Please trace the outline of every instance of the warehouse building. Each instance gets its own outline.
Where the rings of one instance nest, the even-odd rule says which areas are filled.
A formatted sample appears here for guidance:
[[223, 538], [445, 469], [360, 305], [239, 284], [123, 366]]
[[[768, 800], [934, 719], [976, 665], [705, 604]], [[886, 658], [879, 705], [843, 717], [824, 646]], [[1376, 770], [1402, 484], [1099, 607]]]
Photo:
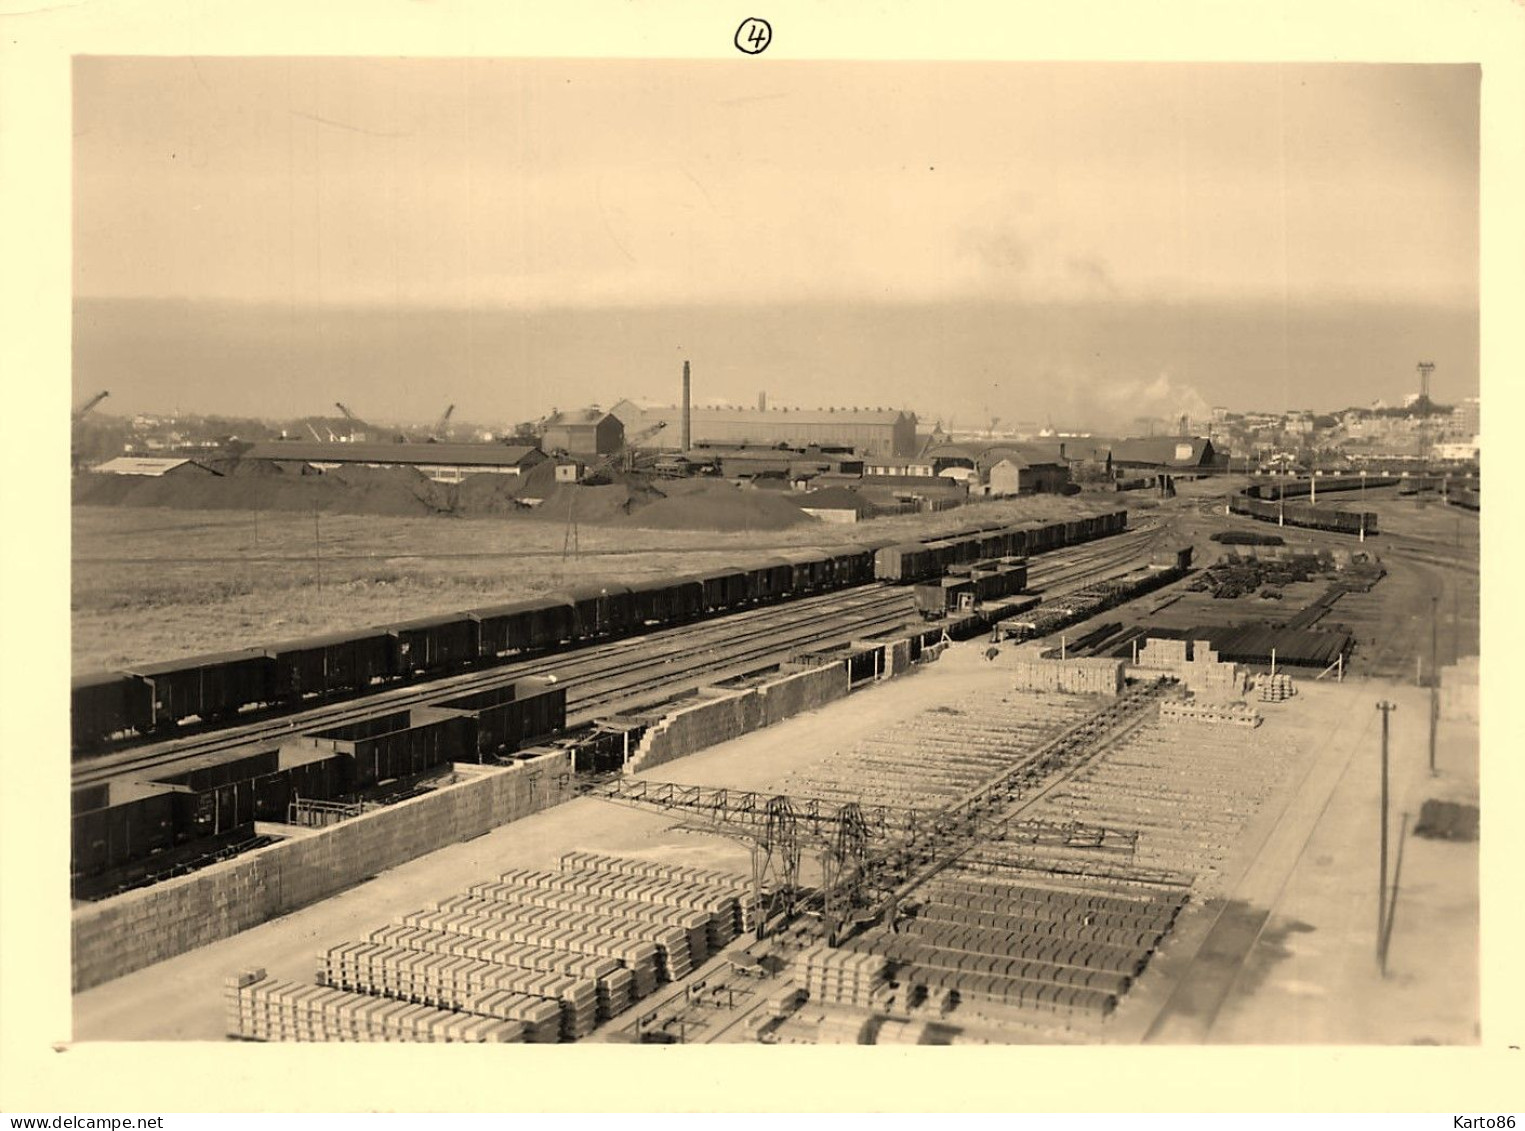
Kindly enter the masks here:
[[296, 461], [323, 470], [347, 466], [389, 467], [410, 466], [436, 482], [455, 483], [470, 475], [487, 473], [521, 476], [546, 459], [545, 454], [537, 447], [493, 444], [401, 443], [329, 443], [290, 441], [273, 441], [253, 445], [242, 458], [283, 462]]
[[628, 427], [619, 417], [597, 408], [554, 413], [543, 423], [541, 445], [546, 451], [563, 452], [571, 456], [588, 458], [615, 454], [623, 449], [627, 430], [633, 433], [641, 430]]
[[948, 444], [928, 451], [925, 458], [940, 476], [948, 476], [962, 469], [976, 475], [983, 493], [993, 495], [1006, 495], [1060, 492], [1070, 480], [1068, 462], [1049, 446], [1014, 444], [987, 445], [969, 444]]
[[1118, 440], [1112, 448], [1112, 462], [1115, 467], [1183, 471], [1210, 471], [1217, 465], [1216, 453], [1210, 440], [1199, 437], [1138, 437]]
[[[915, 414], [899, 410], [846, 408], [811, 410], [692, 407], [690, 411], [691, 445], [750, 446], [786, 445], [790, 447], [849, 448], [864, 456], [914, 456], [919, 449]], [[650, 406], [623, 399], [610, 410], [631, 434], [642, 434], [665, 424], [650, 440], [650, 446], [674, 451], [682, 445], [682, 408], [675, 406]]]

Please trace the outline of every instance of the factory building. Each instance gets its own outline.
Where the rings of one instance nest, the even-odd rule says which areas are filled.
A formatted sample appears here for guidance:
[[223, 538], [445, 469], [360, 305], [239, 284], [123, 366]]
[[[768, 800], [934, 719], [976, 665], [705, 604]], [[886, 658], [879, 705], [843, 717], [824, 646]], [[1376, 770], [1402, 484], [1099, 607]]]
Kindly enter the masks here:
[[554, 413], [543, 423], [541, 445], [546, 451], [563, 452], [570, 455], [585, 458], [609, 455], [619, 452], [624, 447], [626, 431], [634, 433], [642, 430], [630, 427], [615, 415], [596, 408]]
[[1004, 444], [1000, 445], [948, 444], [927, 451], [925, 458], [939, 476], [947, 476], [963, 470], [977, 477], [985, 494], [998, 495], [1060, 492], [1070, 480], [1067, 460], [1045, 445]]
[[356, 465], [374, 467], [410, 466], [437, 482], [455, 483], [469, 475], [482, 473], [523, 475], [547, 457], [536, 447], [493, 444], [405, 443], [328, 443], [297, 441], [272, 441], [253, 445], [244, 455], [243, 459], [295, 462], [322, 469]]
[[[690, 409], [690, 445], [735, 446], [846, 447], [868, 457], [911, 457], [918, 452], [915, 413], [885, 409], [838, 409], [818, 410], [717, 408], [696, 406]], [[623, 399], [610, 410], [630, 433], [644, 433], [665, 423], [649, 442], [652, 447], [678, 451], [682, 445], [682, 408], [678, 406], [650, 406]]]

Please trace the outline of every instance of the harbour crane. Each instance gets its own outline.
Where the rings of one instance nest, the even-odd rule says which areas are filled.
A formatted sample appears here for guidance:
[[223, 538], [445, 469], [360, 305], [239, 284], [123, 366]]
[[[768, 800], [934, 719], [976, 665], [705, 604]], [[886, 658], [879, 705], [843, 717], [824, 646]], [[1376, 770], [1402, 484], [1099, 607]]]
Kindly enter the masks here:
[[71, 419], [73, 423], [78, 423], [97, 407], [99, 403], [109, 396], [109, 391], [103, 390], [92, 397], [81, 407], [73, 411]]

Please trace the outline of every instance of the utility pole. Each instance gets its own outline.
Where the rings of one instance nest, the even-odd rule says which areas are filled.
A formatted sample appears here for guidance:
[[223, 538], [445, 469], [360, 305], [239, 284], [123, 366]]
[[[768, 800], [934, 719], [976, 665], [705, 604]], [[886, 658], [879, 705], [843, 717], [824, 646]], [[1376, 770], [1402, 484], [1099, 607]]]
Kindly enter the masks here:
[[315, 546], [315, 567], [317, 593], [321, 607], [322, 597], [321, 549], [320, 512], [315, 505], [314, 512]]
[[1379, 914], [1377, 932], [1377, 955], [1381, 974], [1385, 977], [1386, 955], [1385, 939], [1387, 919], [1387, 876], [1389, 785], [1389, 715], [1397, 706], [1385, 700], [1376, 704], [1382, 715], [1380, 835]]
[[1438, 608], [1439, 594], [1434, 594], [1432, 600], [1431, 662], [1429, 737], [1429, 770], [1432, 777], [1436, 775], [1436, 741], [1437, 737], [1439, 677], [1438, 672]]

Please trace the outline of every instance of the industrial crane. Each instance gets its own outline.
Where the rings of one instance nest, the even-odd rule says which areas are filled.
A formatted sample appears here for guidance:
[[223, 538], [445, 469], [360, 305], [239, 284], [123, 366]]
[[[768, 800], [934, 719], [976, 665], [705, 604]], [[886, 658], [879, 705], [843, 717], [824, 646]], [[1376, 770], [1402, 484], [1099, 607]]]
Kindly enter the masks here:
[[435, 423], [429, 434], [429, 441], [434, 442], [440, 442], [455, 408], [455, 404], [450, 404]]
[[[819, 915], [830, 946], [860, 928], [882, 922], [894, 930], [903, 900], [977, 844], [999, 841], [1087, 850], [1097, 855], [1090, 866], [1100, 876], [1113, 870], [1104, 857], [1127, 859], [1129, 873], [1173, 883], [1179, 877], [1134, 867], [1137, 831], [1021, 818], [1022, 811], [1044, 794], [1053, 782], [1079, 770], [1110, 742], [1152, 717], [1163, 680], [1129, 690], [1095, 715], [1078, 722], [1030, 753], [1026, 759], [944, 809], [923, 810], [656, 782], [623, 776], [593, 792], [601, 799], [688, 816], [683, 826], [741, 841], [751, 846], [753, 890], [759, 939], [775, 916]], [[812, 893], [799, 886], [799, 861], [807, 846], [819, 854], [823, 884]]]
[[102, 391], [96, 394], [81, 407], [72, 412], [72, 423], [78, 423], [86, 417], [98, 404], [109, 396], [109, 391]]

